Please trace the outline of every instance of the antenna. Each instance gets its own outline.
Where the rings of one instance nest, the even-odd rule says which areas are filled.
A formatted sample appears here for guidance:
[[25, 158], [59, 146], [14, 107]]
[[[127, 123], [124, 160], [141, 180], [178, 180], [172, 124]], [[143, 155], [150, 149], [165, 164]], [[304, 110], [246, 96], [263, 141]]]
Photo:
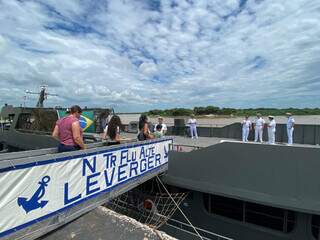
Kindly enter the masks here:
[[116, 104], [111, 104], [110, 106], [111, 114], [114, 115], [115, 115], [115, 112]]
[[23, 97], [23, 105], [24, 109], [26, 106], [26, 102], [27, 96], [25, 94]]
[[40, 92], [33, 92], [29, 90], [25, 90], [26, 94], [30, 94], [39, 95], [39, 97], [36, 107], [41, 108], [43, 108], [44, 99], [45, 101], [47, 98], [47, 96], [59, 96], [56, 94], [51, 94], [47, 92], [46, 91], [48, 86], [46, 85], [41, 85], [40, 88]]

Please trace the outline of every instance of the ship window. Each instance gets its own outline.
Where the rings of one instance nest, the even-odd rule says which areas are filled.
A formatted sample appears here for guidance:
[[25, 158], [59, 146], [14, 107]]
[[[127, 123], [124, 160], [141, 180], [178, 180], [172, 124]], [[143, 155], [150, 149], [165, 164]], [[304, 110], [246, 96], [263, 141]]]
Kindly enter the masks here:
[[271, 207], [267, 206], [248, 202], [247, 204], [246, 202], [245, 216], [245, 220], [246, 222], [266, 227], [273, 229], [283, 231], [285, 210], [278, 208]]
[[320, 216], [318, 215], [312, 215], [312, 220], [311, 224], [312, 228], [312, 235], [313, 235], [315, 239], [319, 239], [320, 222]]
[[29, 113], [21, 113], [19, 116], [16, 127], [17, 129], [25, 131], [26, 130], [33, 131], [35, 134], [37, 131], [50, 133], [54, 127], [56, 122], [58, 118], [57, 113], [55, 110], [50, 110], [34, 109]]
[[9, 119], [8, 119], [11, 123], [14, 119], [15, 114], [10, 114], [8, 115]]
[[293, 231], [295, 224], [295, 215], [293, 211], [291, 211], [287, 210], [287, 229], [286, 229], [288, 233], [292, 231]]
[[231, 198], [224, 197], [216, 195], [207, 194], [203, 194], [204, 207], [209, 213], [222, 216], [243, 222], [249, 223], [284, 232], [286, 233], [290, 232], [294, 229], [295, 221], [295, 216], [294, 212], [289, 210], [267, 206], [259, 204], [244, 201]]
[[243, 218], [243, 201], [241, 201], [236, 199], [228, 198], [216, 195], [212, 196], [211, 197], [211, 213], [223, 216], [237, 220], [242, 220]]
[[16, 128], [19, 129], [30, 129], [32, 123], [30, 119], [31, 119], [31, 114], [29, 114], [23, 113], [25, 114], [20, 114], [18, 120]]
[[243, 201], [238, 200], [230, 198], [222, 197], [222, 196], [207, 194], [203, 194], [204, 205], [206, 210], [211, 213], [214, 214], [242, 221], [243, 217]]
[[210, 199], [208, 198], [212, 195], [205, 193], [203, 193], [203, 198], [204, 206], [206, 210], [206, 211], [211, 213], [211, 211], [209, 207], [210, 203]]

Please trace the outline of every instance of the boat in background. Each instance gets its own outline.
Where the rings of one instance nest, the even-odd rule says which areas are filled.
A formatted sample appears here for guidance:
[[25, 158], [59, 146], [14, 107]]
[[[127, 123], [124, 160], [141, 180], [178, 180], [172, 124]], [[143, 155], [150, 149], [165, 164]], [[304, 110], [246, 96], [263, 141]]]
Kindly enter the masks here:
[[[50, 136], [57, 120], [67, 114], [68, 109], [64, 108], [50, 108], [28, 107], [14, 107], [10, 105], [5, 105], [2, 109], [0, 114], [2, 121], [0, 132], [0, 139], [1, 151], [8, 151], [10, 152], [15, 151], [39, 149], [54, 147], [58, 145], [58, 141]], [[113, 109], [93, 108], [84, 108], [80, 120], [80, 125], [84, 132], [84, 139], [86, 143], [99, 141], [99, 135], [103, 130], [101, 124], [101, 119], [105, 114], [109, 114], [113, 112]]]

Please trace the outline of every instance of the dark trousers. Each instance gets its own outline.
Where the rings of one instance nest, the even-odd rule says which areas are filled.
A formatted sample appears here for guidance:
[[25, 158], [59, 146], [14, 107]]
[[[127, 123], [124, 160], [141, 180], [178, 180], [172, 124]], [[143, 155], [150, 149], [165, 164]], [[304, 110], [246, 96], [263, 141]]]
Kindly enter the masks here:
[[58, 152], [68, 152], [73, 151], [80, 150], [80, 147], [77, 145], [65, 145], [61, 143], [59, 143], [58, 148]]

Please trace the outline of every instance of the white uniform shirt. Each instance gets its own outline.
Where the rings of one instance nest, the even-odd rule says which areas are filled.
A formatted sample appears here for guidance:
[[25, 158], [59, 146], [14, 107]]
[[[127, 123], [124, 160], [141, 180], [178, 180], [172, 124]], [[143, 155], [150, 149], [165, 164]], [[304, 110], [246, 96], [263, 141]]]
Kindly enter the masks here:
[[259, 119], [256, 119], [255, 124], [256, 127], [263, 127], [265, 123], [265, 120], [264, 119], [260, 117]]
[[[166, 133], [167, 129], [167, 128], [166, 124], [162, 123], [161, 126], [162, 126], [161, 131], [162, 134]], [[156, 126], [160, 123], [156, 124], [155, 124], [154, 128], [154, 132], [158, 131], [156, 129]]]
[[249, 120], [243, 120], [242, 123], [242, 128], [245, 129], [249, 129], [251, 126], [251, 121]]
[[274, 119], [270, 121], [268, 125], [269, 129], [271, 130], [269, 131], [276, 132], [276, 123]]
[[188, 121], [189, 126], [194, 126], [192, 127], [196, 126], [197, 122], [196, 119], [192, 118], [191, 117]]
[[287, 123], [287, 129], [291, 129], [293, 126], [295, 122], [294, 118], [293, 117], [289, 117]]

